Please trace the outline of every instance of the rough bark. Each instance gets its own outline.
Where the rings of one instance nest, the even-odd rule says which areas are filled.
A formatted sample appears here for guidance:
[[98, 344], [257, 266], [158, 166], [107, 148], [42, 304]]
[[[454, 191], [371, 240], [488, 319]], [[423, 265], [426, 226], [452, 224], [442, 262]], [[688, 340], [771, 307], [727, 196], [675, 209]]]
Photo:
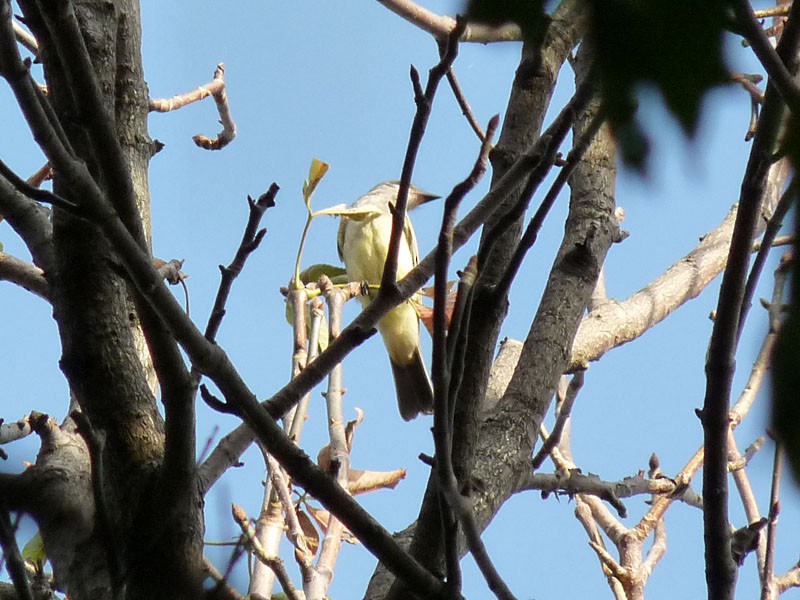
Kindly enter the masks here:
[[[113, 251], [98, 227], [56, 208], [53, 215], [53, 268], [45, 272], [50, 289], [54, 315], [62, 345], [61, 367], [76, 401], [99, 445], [90, 453], [68, 419], [62, 433], [72, 435], [70, 444], [48, 449], [44, 441], [37, 465], [16, 482], [16, 508], [31, 512], [39, 524], [59, 584], [74, 600], [106, 598], [122, 593], [129, 598], [196, 598], [200, 592], [203, 524], [202, 500], [195, 482], [193, 388], [176, 346], [161, 323], [139, 303]], [[141, 246], [149, 247], [149, 199], [147, 172], [153, 146], [146, 129], [148, 98], [140, 56], [141, 28], [138, 2], [98, 0], [75, 2], [74, 11], [101, 100], [100, 105], [92, 105], [90, 88], [83, 88], [66, 60], [64, 24], [71, 16], [70, 4], [48, 5], [26, 0], [20, 3], [27, 21], [39, 41], [50, 103], [71, 150], [85, 165]], [[159, 361], [159, 375], [168, 382], [162, 393], [167, 409], [167, 445], [172, 431], [172, 451], [165, 454], [165, 425], [155, 403], [156, 380], [139, 322], [140, 316]], [[55, 172], [54, 192], [80, 203], [59, 173]], [[98, 119], [106, 119], [113, 136], [104, 140], [97, 133]], [[45, 509], [30, 500], [34, 490], [50, 499]], [[109, 142], [121, 160], [114, 163], [103, 149]], [[60, 457], [70, 468], [52, 466], [55, 457]], [[83, 507], [80, 518], [75, 518], [76, 506]]]
[[[573, 192], [563, 241], [552, 270], [542, 302], [525, 344], [525, 358], [518, 365], [512, 385], [499, 403], [486, 413], [484, 399], [491, 380], [489, 372], [499, 330], [505, 315], [506, 300], [492, 302], [492, 286], [502, 274], [520, 237], [522, 216], [501, 238], [496, 240], [474, 300], [467, 353], [470, 359], [458, 398], [454, 455], [464, 492], [471, 495], [480, 526], [485, 528], [502, 505], [512, 494], [520, 474], [528, 469], [539, 423], [552, 398], [559, 377], [566, 370], [572, 342], [608, 248], [619, 232], [613, 217], [613, 147], [606, 131], [591, 147], [586, 160], [572, 177]], [[515, 79], [506, 116], [506, 124], [493, 159], [494, 179], [500, 177], [510, 165], [509, 159], [524, 152], [536, 141], [560, 66], [585, 29], [579, 3], [564, 2], [557, 12], [538, 59], [526, 45]], [[442, 575], [442, 537], [435, 480], [430, 479], [418, 520], [397, 537], [409, 542], [411, 554], [435, 573]], [[370, 583], [366, 598], [384, 597], [392, 579], [379, 567]], [[598, 107], [580, 117], [576, 131], [582, 131]], [[402, 597], [404, 591], [397, 584], [388, 597]]]

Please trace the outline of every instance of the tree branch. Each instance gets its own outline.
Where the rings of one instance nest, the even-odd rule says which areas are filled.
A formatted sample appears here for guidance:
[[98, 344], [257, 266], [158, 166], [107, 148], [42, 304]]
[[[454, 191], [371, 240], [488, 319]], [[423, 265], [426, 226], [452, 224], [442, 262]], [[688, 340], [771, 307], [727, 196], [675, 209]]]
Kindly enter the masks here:
[[209, 150], [220, 150], [229, 144], [236, 137], [236, 126], [232, 118], [227, 98], [224, 77], [225, 67], [223, 63], [218, 63], [212, 81], [189, 92], [166, 99], [149, 99], [149, 111], [162, 112], [167, 112], [181, 108], [191, 103], [199, 101], [211, 96], [215, 102], [223, 129], [216, 138], [212, 139], [199, 133], [192, 137], [197, 146]]
[[[438, 40], [444, 40], [456, 27], [456, 20], [450, 17], [438, 15], [424, 8], [411, 0], [378, 0], [384, 6], [399, 16], [432, 35]], [[470, 23], [460, 35], [459, 41], [466, 42], [484, 43], [504, 41], [522, 41], [522, 34], [517, 24], [509, 24], [496, 27]]]
[[[778, 133], [783, 123], [785, 108], [774, 87], [768, 87], [765, 100], [742, 185], [740, 200], [721, 286], [706, 364], [707, 385], [702, 415], [704, 433], [705, 461], [703, 472], [704, 521], [706, 574], [710, 600], [730, 600], [735, 592], [736, 566], [731, 553], [728, 513], [727, 443], [729, 403], [749, 259], [776, 149]], [[789, 21], [776, 50], [791, 74], [796, 72], [798, 63], [797, 51], [800, 44], [800, 17]], [[799, 4], [791, 10], [794, 15], [800, 10]]]
[[27, 262], [0, 251], [0, 280], [5, 280], [15, 284], [29, 291], [47, 301], [50, 301], [50, 290], [43, 271], [37, 267]]

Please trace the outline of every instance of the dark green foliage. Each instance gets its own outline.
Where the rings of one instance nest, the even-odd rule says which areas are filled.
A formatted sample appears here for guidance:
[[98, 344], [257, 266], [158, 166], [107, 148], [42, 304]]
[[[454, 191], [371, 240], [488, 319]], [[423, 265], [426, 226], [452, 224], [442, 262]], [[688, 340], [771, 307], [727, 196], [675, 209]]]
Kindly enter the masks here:
[[795, 224], [795, 241], [789, 279], [790, 291], [789, 313], [782, 326], [777, 346], [774, 354], [772, 370], [773, 402], [773, 430], [777, 438], [783, 443], [787, 458], [792, 468], [795, 480], [800, 484], [800, 262], [800, 246], [797, 241], [800, 233], [800, 202], [796, 197], [794, 214]]
[[542, 0], [468, 0], [466, 10], [466, 16], [468, 21], [497, 26], [509, 23], [516, 23], [520, 28], [525, 39], [537, 39], [548, 19], [544, 11]]
[[722, 54], [722, 40], [725, 6], [721, 0], [705, 0], [701, 2], [682, 0], [600, 0], [591, 2], [591, 19], [590, 36], [595, 48], [601, 80], [601, 87], [610, 119], [618, 133], [623, 157], [634, 166], [642, 167], [646, 154], [645, 137], [635, 119], [637, 88], [644, 84], [651, 85], [660, 92], [667, 107], [689, 136], [695, 132], [704, 95], [713, 87], [729, 80]]

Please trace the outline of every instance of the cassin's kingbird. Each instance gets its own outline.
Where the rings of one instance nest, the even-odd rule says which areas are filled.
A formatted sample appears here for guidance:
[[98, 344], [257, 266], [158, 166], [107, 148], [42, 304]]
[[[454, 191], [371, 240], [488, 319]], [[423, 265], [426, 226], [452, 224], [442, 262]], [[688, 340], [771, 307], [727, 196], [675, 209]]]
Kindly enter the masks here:
[[[387, 255], [393, 219], [389, 204], [396, 202], [399, 186], [399, 181], [388, 181], [377, 185], [348, 208], [362, 210], [360, 214], [344, 215], [339, 228], [337, 243], [339, 256], [344, 261], [349, 279], [353, 281], [364, 281], [374, 286], [380, 283]], [[407, 301], [394, 308], [379, 321], [377, 326], [388, 352], [395, 383], [399, 412], [404, 420], [414, 419], [420, 412], [431, 414], [433, 407], [433, 393], [419, 346], [419, 318], [412, 304]], [[418, 249], [414, 231], [410, 219], [406, 216], [404, 235], [401, 239], [397, 263], [397, 279], [403, 278], [418, 262]], [[412, 185], [409, 190], [408, 211], [438, 196], [423, 192]], [[359, 298], [365, 307], [370, 301], [369, 297], [363, 295]]]

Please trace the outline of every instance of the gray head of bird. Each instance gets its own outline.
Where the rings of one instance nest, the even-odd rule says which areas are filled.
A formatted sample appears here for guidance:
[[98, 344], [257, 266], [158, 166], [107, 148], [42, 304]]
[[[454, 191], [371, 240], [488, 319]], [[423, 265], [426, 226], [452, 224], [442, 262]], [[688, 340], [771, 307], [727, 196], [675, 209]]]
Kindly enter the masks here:
[[[378, 184], [358, 200], [359, 202], [368, 203], [387, 202], [396, 202], [400, 186], [400, 180], [389, 180]], [[440, 198], [440, 196], [423, 191], [412, 183], [409, 187], [408, 197], [407, 210], [412, 210], [421, 205], [432, 200]]]

